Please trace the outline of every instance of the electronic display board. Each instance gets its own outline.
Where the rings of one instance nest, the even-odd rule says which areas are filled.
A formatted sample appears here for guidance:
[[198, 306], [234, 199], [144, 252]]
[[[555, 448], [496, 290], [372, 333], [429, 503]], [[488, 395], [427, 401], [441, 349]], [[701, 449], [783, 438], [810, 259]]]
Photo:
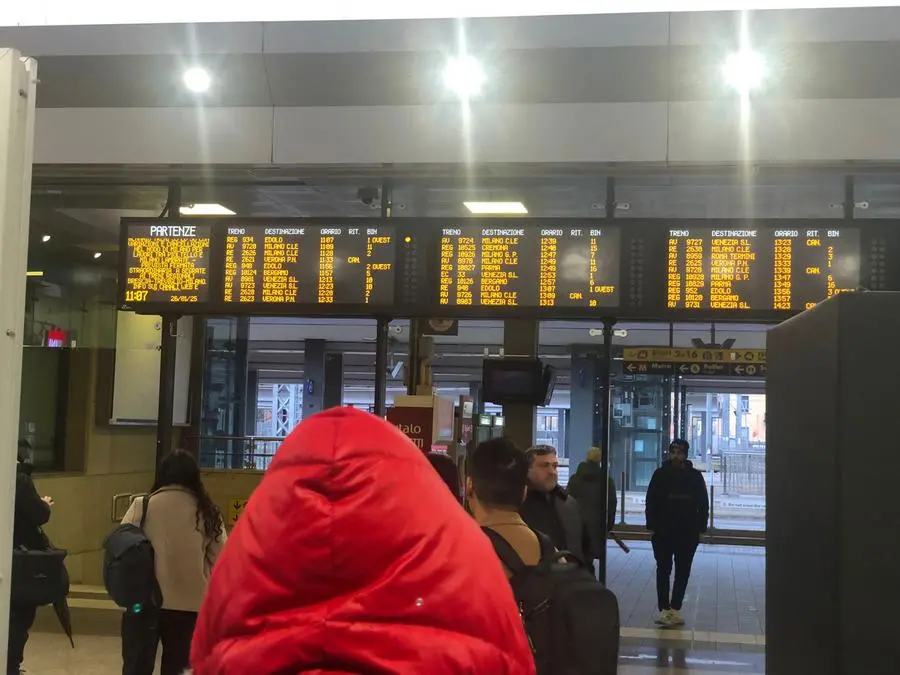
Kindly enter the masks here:
[[222, 298], [225, 303], [276, 305], [373, 305], [390, 306], [394, 301], [395, 279], [395, 233], [392, 227], [380, 225], [241, 225], [237, 224], [226, 227], [224, 248]]
[[156, 304], [163, 305], [187, 303], [206, 303], [209, 299], [210, 265], [210, 255], [212, 228], [210, 224], [160, 222], [150, 223], [133, 223], [127, 229], [127, 235], [124, 239], [124, 252], [125, 264], [122, 299], [128, 305]]
[[439, 255], [438, 306], [445, 308], [547, 308], [584, 309], [617, 306], [619, 298], [620, 270], [620, 231], [616, 226], [582, 224], [548, 225], [511, 222], [490, 224], [474, 223], [444, 225], [439, 228]]
[[669, 228], [666, 246], [666, 307], [670, 310], [708, 310], [714, 312], [795, 312], [804, 310], [840, 292], [857, 289], [860, 282], [860, 233], [856, 228], [822, 226], [811, 227], [757, 228], [751, 226], [730, 228], [690, 227]]

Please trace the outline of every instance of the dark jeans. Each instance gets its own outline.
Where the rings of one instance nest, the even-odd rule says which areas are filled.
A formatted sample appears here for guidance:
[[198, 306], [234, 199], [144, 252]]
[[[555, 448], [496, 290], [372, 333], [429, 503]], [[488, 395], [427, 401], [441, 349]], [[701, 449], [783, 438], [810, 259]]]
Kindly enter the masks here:
[[[682, 534], [678, 535], [654, 533], [652, 539], [653, 550], [657, 565], [656, 581], [657, 585], [658, 606], [660, 611], [672, 609], [681, 610], [689, 579], [693, 559], [699, 544], [699, 536], [690, 534]], [[673, 559], [675, 576], [670, 599], [670, 579], [673, 568]]]
[[140, 614], [127, 613], [123, 616], [122, 632], [123, 675], [153, 675], [158, 646], [162, 643], [162, 656], [161, 675], [182, 675], [189, 666], [190, 647], [197, 618], [197, 613], [168, 610], [153, 610]]
[[35, 620], [37, 607], [32, 606], [11, 605], [10, 610], [7, 667], [7, 674], [17, 675], [24, 659], [24, 651], [29, 636], [28, 634]]

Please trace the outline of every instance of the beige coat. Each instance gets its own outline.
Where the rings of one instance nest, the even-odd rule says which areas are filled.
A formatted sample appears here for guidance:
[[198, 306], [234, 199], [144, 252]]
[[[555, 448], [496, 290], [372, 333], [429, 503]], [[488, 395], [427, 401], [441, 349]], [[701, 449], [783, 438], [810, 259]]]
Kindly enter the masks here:
[[[479, 526], [490, 528], [502, 536], [512, 547], [526, 566], [535, 566], [540, 562], [541, 550], [539, 539], [523, 520], [517, 512], [491, 509], [486, 511], [478, 521]], [[511, 572], [504, 564], [504, 570], [508, 578], [512, 576]]]
[[[144, 530], [154, 549], [155, 557], [156, 575], [162, 592], [164, 609], [193, 612], [198, 612], [203, 601], [212, 567], [221, 551], [226, 539], [225, 527], [222, 522], [220, 538], [209, 541], [197, 526], [197, 499], [191, 492], [179, 487], [172, 486], [161, 489], [151, 495]], [[142, 499], [136, 499], [123, 519], [123, 523], [139, 525], [143, 511]]]

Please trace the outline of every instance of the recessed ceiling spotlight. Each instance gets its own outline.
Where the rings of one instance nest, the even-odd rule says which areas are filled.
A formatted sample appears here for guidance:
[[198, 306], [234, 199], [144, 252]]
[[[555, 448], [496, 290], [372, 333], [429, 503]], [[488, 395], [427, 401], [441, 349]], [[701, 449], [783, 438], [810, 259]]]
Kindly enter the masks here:
[[103, 256], [102, 252], [96, 252], [93, 254], [93, 258], [95, 259], [99, 259]]
[[445, 86], [463, 100], [467, 100], [478, 95], [482, 89], [486, 78], [483, 68], [477, 59], [467, 54], [462, 54], [447, 62], [443, 76]]
[[42, 236], [42, 242], [45, 243], [49, 242], [51, 239], [51, 235], [46, 234]]
[[209, 90], [211, 83], [211, 77], [206, 69], [199, 67], [193, 67], [185, 71], [183, 78], [185, 86], [191, 91], [195, 93], [204, 93]]

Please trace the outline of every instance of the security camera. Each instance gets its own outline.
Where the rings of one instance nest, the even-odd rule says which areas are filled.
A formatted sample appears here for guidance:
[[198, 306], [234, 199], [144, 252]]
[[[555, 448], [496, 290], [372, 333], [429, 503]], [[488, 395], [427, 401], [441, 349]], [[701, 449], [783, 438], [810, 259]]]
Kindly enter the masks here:
[[379, 192], [378, 188], [369, 186], [359, 187], [357, 191], [357, 197], [364, 205], [370, 206], [379, 199]]

